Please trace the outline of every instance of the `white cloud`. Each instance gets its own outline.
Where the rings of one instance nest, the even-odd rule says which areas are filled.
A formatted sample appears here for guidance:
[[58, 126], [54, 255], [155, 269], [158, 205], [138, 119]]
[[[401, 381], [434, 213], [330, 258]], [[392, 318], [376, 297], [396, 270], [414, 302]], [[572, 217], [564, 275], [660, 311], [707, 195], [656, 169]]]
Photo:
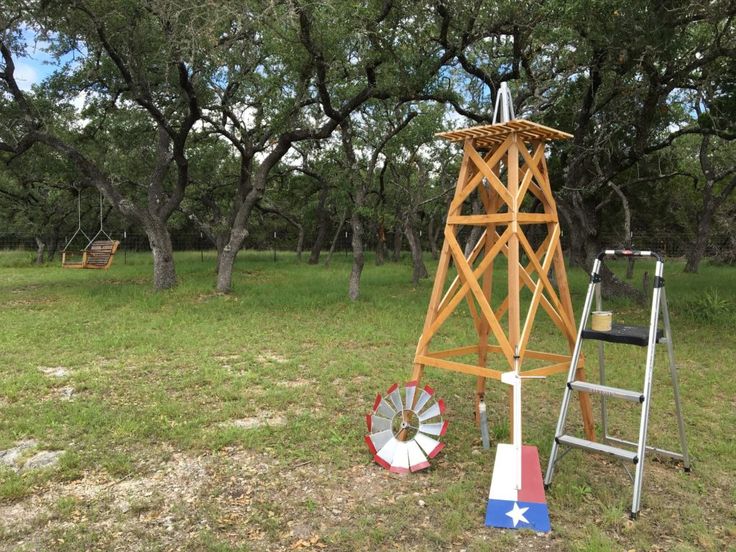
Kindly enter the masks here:
[[33, 85], [39, 82], [39, 78], [38, 71], [33, 67], [22, 62], [17, 62], [15, 69], [15, 78], [20, 89], [23, 90], [30, 90]]

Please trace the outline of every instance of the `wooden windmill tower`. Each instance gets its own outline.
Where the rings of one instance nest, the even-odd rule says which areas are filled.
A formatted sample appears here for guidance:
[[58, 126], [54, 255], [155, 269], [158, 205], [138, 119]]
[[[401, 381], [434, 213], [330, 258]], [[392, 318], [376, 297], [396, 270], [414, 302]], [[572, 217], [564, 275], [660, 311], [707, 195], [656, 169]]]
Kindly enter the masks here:
[[[504, 370], [488, 367], [489, 354], [500, 355], [502, 366], [509, 370], [523, 369], [525, 359], [542, 360], [544, 365], [523, 372], [523, 376], [545, 376], [568, 370], [576, 337], [576, 328], [560, 240], [561, 232], [555, 201], [551, 189], [545, 155], [545, 145], [548, 140], [572, 138], [570, 134], [525, 120], [515, 119], [508, 89], [504, 83], [496, 105], [496, 117], [501, 123], [440, 133], [440, 137], [463, 144], [463, 156], [454, 196], [449, 208], [441, 254], [422, 334], [419, 339], [414, 362], [412, 380], [420, 380], [426, 365], [477, 376], [476, 407], [480, 406], [484, 397], [486, 377], [499, 380]], [[432, 338], [462, 302], [467, 303], [477, 333], [472, 344], [454, 349], [431, 351]], [[568, 353], [531, 350], [528, 346], [540, 306], [568, 343]], [[502, 257], [506, 257], [508, 274], [505, 298], [495, 306], [492, 300], [494, 265]], [[483, 233], [467, 259], [457, 237], [461, 226], [482, 226]], [[592, 440], [594, 433], [589, 397], [581, 393], [580, 398], [586, 435]], [[463, 205], [472, 194], [477, 194], [483, 207], [483, 214], [463, 214]], [[527, 228], [544, 225], [546, 236], [535, 248], [527, 236]], [[458, 362], [451, 358], [470, 354], [477, 355], [476, 363]], [[446, 283], [451, 262], [458, 273], [446, 289]], [[521, 291], [525, 288], [532, 294], [527, 306], [521, 304]], [[584, 378], [582, 361], [578, 368], [578, 377]], [[553, 273], [557, 288], [550, 281]]]
[[[442, 448], [438, 441], [427, 442], [423, 433], [435, 437], [444, 434], [446, 423], [440, 419], [445, 407], [439, 400], [439, 410], [434, 407], [433, 389], [426, 387], [422, 393], [415, 392], [427, 366], [476, 376], [476, 419], [485, 422], [485, 385], [488, 378], [499, 380], [504, 372], [514, 371], [521, 377], [545, 376], [568, 370], [576, 338], [576, 327], [560, 241], [561, 230], [547, 170], [544, 146], [548, 140], [572, 138], [568, 133], [514, 117], [509, 91], [504, 82], [499, 93], [493, 124], [440, 133], [439, 137], [463, 144], [463, 158], [455, 191], [447, 216], [442, 249], [424, 325], [415, 354], [411, 381], [406, 384], [404, 399], [394, 384], [385, 398], [378, 396], [371, 415], [367, 418], [369, 433], [366, 440], [377, 461], [389, 469], [400, 472], [406, 462], [404, 448], [409, 449], [409, 468], [414, 471], [428, 465], [418, 454], [409, 430], [417, 430], [421, 450], [430, 458]], [[436, 351], [431, 342], [461, 303], [466, 303], [474, 329], [470, 344]], [[567, 343], [566, 351], [539, 351], [528, 347], [540, 306]], [[457, 236], [463, 226], [482, 227], [482, 233], [472, 252], [466, 257]], [[579, 396], [586, 438], [594, 440], [594, 431], [589, 397], [581, 392]], [[464, 206], [471, 197], [477, 197], [482, 207], [482, 214], [463, 214]], [[507, 282], [501, 282], [503, 292], [494, 294], [494, 274], [499, 275], [502, 266], [507, 269]], [[436, 417], [422, 416], [424, 405], [431, 405]], [[584, 379], [582, 359], [578, 366], [577, 380]], [[485, 443], [487, 447], [487, 423], [481, 423]], [[530, 227], [538, 227], [531, 240]]]

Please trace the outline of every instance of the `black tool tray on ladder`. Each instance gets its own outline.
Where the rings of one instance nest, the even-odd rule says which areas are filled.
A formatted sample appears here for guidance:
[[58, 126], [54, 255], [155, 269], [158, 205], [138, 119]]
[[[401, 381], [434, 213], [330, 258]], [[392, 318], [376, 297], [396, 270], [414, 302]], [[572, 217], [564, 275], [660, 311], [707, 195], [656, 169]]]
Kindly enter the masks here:
[[[632, 326], [613, 323], [610, 331], [598, 331], [590, 329], [584, 329], [581, 334], [583, 339], [597, 340], [614, 343], [634, 345], [644, 347], [648, 346], [649, 328], [638, 326]], [[661, 343], [664, 336], [664, 332], [658, 328], [656, 336], [657, 343]]]

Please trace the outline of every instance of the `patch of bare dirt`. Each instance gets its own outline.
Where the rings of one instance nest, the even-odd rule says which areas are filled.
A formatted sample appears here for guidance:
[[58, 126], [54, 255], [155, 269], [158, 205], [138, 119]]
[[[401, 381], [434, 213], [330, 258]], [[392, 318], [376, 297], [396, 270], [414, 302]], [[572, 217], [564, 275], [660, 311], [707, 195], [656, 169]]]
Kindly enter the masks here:
[[52, 378], [63, 378], [68, 376], [72, 373], [68, 368], [61, 366], [51, 367], [43, 366], [39, 366], [38, 369], [45, 375]]
[[212, 292], [198, 295], [195, 300], [198, 303], [203, 303], [215, 298], [225, 301], [234, 302], [239, 302], [240, 298], [234, 295], [215, 291]]
[[235, 354], [231, 355], [218, 355], [213, 358], [219, 362], [226, 362], [226, 363], [238, 360], [240, 360], [242, 356]]
[[[208, 477], [205, 459], [175, 453], [170, 460], [162, 464], [148, 476], [110, 481], [103, 473], [89, 473], [83, 478], [74, 482], [50, 484], [40, 492], [14, 504], [0, 505], [0, 529], [8, 544], [18, 545], [29, 540], [41, 544], [40, 549], [44, 549], [55, 530], [83, 525], [99, 532], [101, 548], [112, 550], [143, 550], [147, 548], [133, 538], [128, 539], [130, 530], [156, 543], [176, 543], [182, 539], [177, 531], [196, 523], [190, 516], [197, 514], [188, 507], [197, 502], [199, 494]], [[68, 515], [60, 515], [57, 505], [62, 501], [77, 505]], [[94, 519], [88, 514], [92, 509], [100, 513]]]
[[254, 452], [234, 447], [217, 452], [198, 455], [175, 453], [158, 465], [143, 466], [145, 474], [113, 479], [103, 472], [86, 473], [82, 479], [69, 482], [49, 482], [34, 494], [14, 503], [0, 505], [0, 548], [53, 549], [60, 533], [95, 536], [93, 549], [143, 551], [154, 547], [169, 550], [193, 550], [215, 540], [258, 550], [329, 549], [330, 535], [350, 525], [360, 516], [359, 510], [381, 503], [393, 503], [410, 494], [408, 489], [418, 483], [410, 478], [394, 477], [375, 465], [360, 465], [341, 470], [307, 461], [285, 463], [271, 454]]
[[275, 427], [284, 426], [286, 423], [286, 418], [280, 415], [268, 412], [264, 412], [254, 417], [249, 417], [226, 421], [219, 425], [223, 426], [234, 427], [242, 429], [253, 429], [261, 427]]
[[257, 355], [256, 358], [257, 361], [262, 364], [272, 363], [279, 364], [283, 364], [289, 362], [287, 358], [274, 351], [266, 350]]
[[39, 298], [37, 299], [19, 299], [7, 301], [4, 302], [3, 305], [8, 308], [25, 308], [32, 307], [36, 305], [46, 305], [53, 304], [55, 301], [49, 298]]
[[299, 388], [314, 385], [317, 383], [313, 380], [309, 379], [303, 379], [299, 378], [294, 380], [287, 380], [279, 381], [276, 385], [280, 387], [293, 388]]

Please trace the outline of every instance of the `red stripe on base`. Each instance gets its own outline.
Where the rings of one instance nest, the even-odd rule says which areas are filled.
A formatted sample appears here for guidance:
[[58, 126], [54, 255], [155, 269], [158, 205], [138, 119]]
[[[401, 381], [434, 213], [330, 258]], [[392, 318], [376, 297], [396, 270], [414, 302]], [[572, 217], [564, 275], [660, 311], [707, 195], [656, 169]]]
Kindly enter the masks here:
[[414, 387], [418, 385], [418, 381], [416, 380], [412, 380], [414, 381], [407, 382], [405, 383], [405, 387]]
[[444, 421], [442, 428], [440, 432], [440, 436], [444, 436], [447, 430], [448, 424], [449, 423], [448, 421]]
[[382, 397], [380, 393], [378, 393], [374, 402], [373, 408], [373, 412], [375, 413], [382, 399]]
[[416, 472], [420, 471], [425, 470], [429, 467], [429, 462], [420, 462], [420, 463], [416, 465], [411, 467], [411, 471]]
[[373, 415], [369, 414], [365, 416], [367, 426], [369, 433], [372, 429], [372, 416]]
[[391, 466], [389, 469], [390, 472], [400, 474], [407, 474], [411, 471], [407, 468]]
[[380, 465], [386, 469], [390, 469], [391, 466], [384, 460], [381, 458], [376, 454], [375, 456], [374, 454], [374, 460]]
[[428, 456], [429, 458], [433, 458], [445, 447], [445, 443], [439, 443], [435, 448]]
[[394, 383], [387, 391], [387, 395], [392, 393], [392, 392], [398, 388], [398, 384], [396, 383]]
[[422, 462], [410, 467], [411, 472], [415, 472], [428, 468], [430, 465], [430, 463], [425, 461], [426, 462]]
[[536, 447], [529, 445], [524, 445], [522, 448], [522, 487], [518, 493], [518, 501], [538, 503], [545, 503], [546, 501], [538, 452]]
[[434, 390], [428, 385], [425, 385], [424, 389], [429, 395], [433, 395], [434, 394]]
[[365, 435], [364, 439], [368, 446], [370, 450], [371, 454], [376, 455], [377, 451], [369, 435]]
[[437, 402], [440, 409], [440, 413], [443, 414], [444, 414], [445, 410], [445, 404], [443, 400], [441, 399], [440, 398]]

